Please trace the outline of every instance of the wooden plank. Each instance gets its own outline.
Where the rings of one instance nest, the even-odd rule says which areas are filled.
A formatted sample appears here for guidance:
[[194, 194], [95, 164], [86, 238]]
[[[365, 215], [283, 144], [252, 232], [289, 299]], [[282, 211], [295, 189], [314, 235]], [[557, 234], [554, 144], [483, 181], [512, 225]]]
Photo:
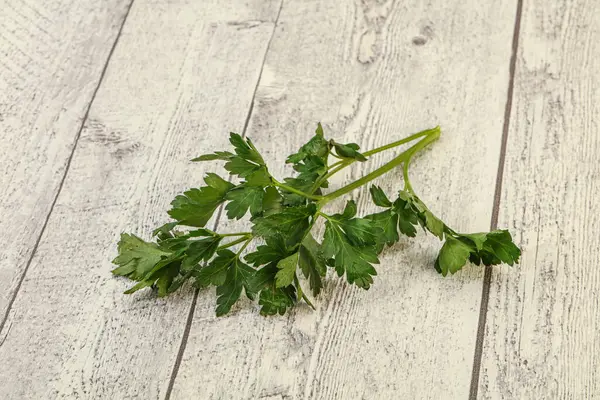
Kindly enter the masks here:
[[113, 0], [101, 2], [87, 0], [74, 2], [60, 1], [2, 1], [0, 5], [0, 106], [0, 186], [0, 240], [2, 247], [0, 258], [0, 325], [19, 285], [36, 242], [40, 235], [57, 193], [86, 111], [99, 82], [103, 69], [127, 10], [130, 0]]
[[[422, 198], [451, 225], [462, 231], [481, 231], [489, 228], [501, 138], [516, 2], [456, 2], [432, 1], [409, 8], [397, 2], [353, 1], [322, 2], [316, 0], [284, 5], [262, 76], [248, 133], [270, 163], [270, 168], [279, 178], [291, 172], [282, 168], [286, 156], [312, 135], [317, 121], [323, 121], [327, 133], [341, 140], [353, 140], [370, 149], [440, 123], [445, 130], [441, 140], [414, 164], [413, 181]], [[416, 240], [404, 240], [383, 256], [375, 285], [367, 293], [331, 277], [314, 313], [304, 306], [285, 317], [261, 318], [255, 308], [243, 303], [231, 317], [214, 319], [214, 291], [201, 292], [172, 398], [317, 399], [379, 399], [464, 398], [468, 397], [481, 294], [482, 269], [470, 267], [454, 277], [444, 279], [433, 270], [433, 262], [440, 245], [435, 238], [420, 236]], [[335, 185], [360, 176], [391, 157], [389, 153], [335, 181]], [[379, 181], [391, 194], [401, 188], [401, 174], [396, 172]], [[365, 189], [355, 195], [362, 213], [374, 211]]]
[[157, 300], [148, 291], [131, 297], [121, 294], [132, 283], [110, 276], [111, 265], [120, 231], [130, 231], [148, 237], [153, 227], [167, 220], [168, 203], [177, 193], [200, 182], [205, 171], [203, 166], [190, 163], [189, 159], [197, 154], [225, 147], [228, 137], [225, 127], [243, 129], [280, 3], [261, 0], [240, 2], [237, 7], [224, 7], [218, 2], [136, 0], [133, 6], [101, 87], [93, 104], [64, 185], [36, 254], [11, 311], [0, 352], [0, 399], [96, 398], [100, 399], [163, 398], [178, 350], [192, 298], [192, 291], [164, 300]]
[[533, 0], [524, 3], [516, 71], [514, 97], [499, 218], [500, 223], [513, 229], [523, 248], [522, 263], [517, 267], [496, 269], [492, 277], [478, 396], [483, 399], [574, 399], [595, 398], [600, 392], [600, 335], [598, 294], [600, 290], [599, 255], [600, 197], [600, 133], [597, 122], [600, 112], [596, 101], [600, 96], [600, 63], [596, 56], [600, 50], [600, 30], [597, 23], [600, 7], [597, 2], [571, 1], [548, 2]]

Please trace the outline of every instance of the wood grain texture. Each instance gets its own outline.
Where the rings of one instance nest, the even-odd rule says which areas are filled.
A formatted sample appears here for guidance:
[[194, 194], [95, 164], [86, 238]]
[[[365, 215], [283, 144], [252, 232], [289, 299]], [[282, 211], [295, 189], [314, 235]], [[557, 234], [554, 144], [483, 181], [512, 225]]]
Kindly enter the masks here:
[[0, 240], [2, 247], [0, 254], [0, 318], [4, 318], [7, 308], [17, 289], [57, 193], [84, 117], [126, 12], [129, 0], [90, 1], [21, 1], [1, 0], [0, 5], [0, 152]]
[[599, 311], [600, 273], [598, 269], [600, 241], [598, 234], [600, 227], [600, 132], [598, 125], [600, 89], [600, 29], [597, 23], [600, 7], [597, 2], [571, 1], [546, 2], [535, 0], [524, 3], [516, 71], [514, 96], [499, 221], [513, 230], [523, 249], [522, 264], [512, 269], [505, 267], [494, 270], [490, 294], [479, 390], [481, 399], [590, 399], [600, 397], [600, 315]]
[[[451, 3], [438, 0], [409, 6], [390, 1], [347, 1], [327, 2], [312, 0], [284, 4], [260, 83], [248, 132], [279, 178], [291, 171], [282, 167], [286, 157], [313, 134], [317, 121], [323, 122], [327, 134], [341, 140], [355, 141], [370, 149], [440, 123], [445, 131], [441, 140], [415, 162], [412, 182], [428, 205], [459, 231], [483, 231], [489, 227], [502, 130], [516, 1]], [[403, 240], [383, 256], [374, 287], [367, 293], [331, 276], [314, 312], [302, 305], [285, 317], [263, 318], [247, 302], [237, 307], [233, 316], [214, 318], [214, 290], [200, 293], [188, 342], [171, 399], [239, 399], [415, 399], [466, 398], [468, 394], [479, 311], [482, 270], [470, 267], [453, 277], [444, 279], [432, 269], [440, 242], [422, 234], [416, 240]], [[333, 187], [365, 173], [389, 158], [390, 154], [375, 157], [371, 163], [355, 168], [335, 180]], [[401, 187], [401, 173], [395, 172], [378, 181], [391, 194]], [[365, 189], [354, 194], [362, 213], [374, 211]]]
[[191, 290], [166, 300], [158, 300], [148, 291], [130, 297], [121, 294], [132, 282], [112, 277], [110, 260], [115, 256], [119, 232], [131, 231], [147, 238], [153, 228], [167, 219], [168, 202], [178, 193], [192, 185], [200, 185], [205, 166], [188, 162], [192, 156], [224, 147], [227, 142], [227, 127], [241, 130], [246, 120], [279, 4], [274, 1], [255, 0], [224, 7], [218, 2], [136, 0], [132, 8], [102, 85], [91, 109], [64, 185], [36, 254], [9, 316], [0, 351], [0, 399], [40, 399], [71, 398], [102, 399], [163, 399], [180, 343], [192, 297]]

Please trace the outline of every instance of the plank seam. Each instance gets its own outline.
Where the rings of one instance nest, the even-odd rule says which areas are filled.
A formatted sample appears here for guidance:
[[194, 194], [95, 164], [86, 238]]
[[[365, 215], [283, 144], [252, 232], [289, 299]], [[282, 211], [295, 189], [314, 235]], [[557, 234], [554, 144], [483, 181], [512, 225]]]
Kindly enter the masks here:
[[67, 160], [66, 166], [55, 196], [51, 204], [50, 209], [46, 217], [39, 235], [35, 243], [31, 254], [21, 275], [15, 291], [10, 300], [0, 325], [0, 332], [2, 332], [8, 319], [11, 310], [26, 276], [47, 227], [48, 222], [56, 204], [63, 187], [75, 153], [82, 132], [89, 115], [90, 109], [103, 82], [110, 61], [121, 35], [124, 26], [134, 1], [135, 0], [131, 0], [126, 11], [121, 25], [118, 31], [103, 68], [97, 85], [91, 97], [77, 133], [75, 139], [71, 152]]
[[[169, 381], [164, 400], [170, 400], [175, 381], [178, 374], [189, 338], [199, 292], [197, 288], [194, 293], [192, 301], [186, 322], [180, 346]], [[283, 0], [281, 0], [280, 5], [274, 23], [272, 32], [267, 44], [256, 84], [253, 93], [248, 112], [244, 124], [241, 136], [245, 138], [250, 119], [253, 112], [256, 95], [259, 87], [268, 53], [273, 39], [283, 6]], [[220, 205], [213, 230], [216, 231], [223, 211], [223, 205]], [[229, 182], [232, 179], [230, 175]]]
[[[497, 229], [502, 191], [502, 187], [510, 123], [514, 90], [514, 84], [522, 16], [523, 0], [517, 0], [517, 6], [512, 44], [512, 51], [509, 68], [509, 80], [505, 110], [500, 152], [495, 189], [493, 206], [490, 226], [490, 230]], [[485, 268], [482, 290], [480, 311], [476, 338], [473, 367], [469, 395], [469, 400], [476, 400], [478, 395], [479, 382], [487, 315], [493, 268], [490, 266]]]

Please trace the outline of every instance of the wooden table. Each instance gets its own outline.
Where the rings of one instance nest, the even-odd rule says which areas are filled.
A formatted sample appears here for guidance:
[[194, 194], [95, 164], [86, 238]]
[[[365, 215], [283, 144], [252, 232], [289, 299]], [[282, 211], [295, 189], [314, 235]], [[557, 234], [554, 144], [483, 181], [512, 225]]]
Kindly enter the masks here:
[[[600, 399], [600, 129], [600, 2], [578, 0], [418, 1], [325, 0], [0, 0], [0, 243], [0, 399]], [[283, 176], [285, 157], [311, 136], [319, 120], [329, 135], [370, 149], [440, 123], [443, 137], [413, 163], [413, 184], [432, 209], [459, 231], [483, 231], [497, 226], [510, 229], [523, 251], [521, 265], [484, 270], [473, 266], [444, 279], [431, 266], [440, 244], [433, 236], [404, 239], [383, 257], [374, 287], [366, 293], [331, 276], [314, 312], [302, 305], [285, 317], [261, 318], [255, 305], [244, 303], [225, 319], [214, 317], [214, 292], [186, 290], [170, 298], [158, 299], [148, 290], [130, 297], [121, 294], [130, 284], [109, 274], [120, 231], [131, 231], [148, 238], [152, 229], [165, 221], [169, 200], [186, 188], [199, 185], [209, 165], [191, 164], [189, 158], [226, 147], [230, 129], [252, 138], [277, 176]], [[371, 163], [355, 167], [337, 182], [361, 176], [391, 156], [379, 153]], [[401, 187], [401, 173], [393, 173], [378, 182], [390, 193]], [[352, 194], [363, 211], [373, 210], [366, 189]], [[222, 218], [210, 223], [228, 229]]]

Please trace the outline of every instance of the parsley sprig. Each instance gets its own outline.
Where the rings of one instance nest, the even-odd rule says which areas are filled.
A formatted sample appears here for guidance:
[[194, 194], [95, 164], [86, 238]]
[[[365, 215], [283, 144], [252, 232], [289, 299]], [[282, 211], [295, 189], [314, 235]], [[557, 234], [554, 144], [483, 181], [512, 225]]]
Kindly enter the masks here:
[[[154, 241], [146, 241], [132, 234], [122, 234], [114, 264], [118, 265], [113, 274], [127, 277], [137, 282], [126, 294], [152, 286], [160, 297], [177, 291], [188, 279], [198, 290], [215, 285], [217, 297], [216, 316], [226, 315], [243, 294], [251, 300], [257, 300], [263, 315], [283, 314], [301, 300], [315, 308], [301, 285], [299, 276], [303, 277], [313, 298], [318, 296], [323, 287], [328, 268], [334, 269], [338, 276], [363, 289], [369, 289], [377, 273], [378, 256], [385, 248], [399, 241], [401, 235], [415, 237], [419, 226], [444, 242], [433, 267], [442, 275], [454, 274], [469, 262], [479, 265], [516, 264], [521, 252], [506, 229], [483, 233], [458, 233], [433, 214], [413, 190], [409, 177], [409, 167], [414, 155], [440, 137], [439, 127], [420, 132], [390, 144], [365, 152], [355, 143], [342, 143], [325, 139], [322, 126], [318, 124], [315, 135], [295, 153], [286, 159], [296, 172], [295, 176], [277, 180], [269, 171], [265, 161], [250, 139], [231, 132], [230, 139], [234, 152], [220, 151], [195, 158], [199, 162], [221, 160], [229, 174], [238, 178], [239, 183], [233, 183], [213, 173], [205, 174], [205, 186], [190, 189], [174, 199], [168, 212], [173, 220], [153, 231]], [[329, 214], [322, 211], [325, 205], [402, 165], [405, 186], [392, 201], [379, 186], [370, 186], [371, 201], [383, 211], [359, 217], [356, 203], [350, 199], [341, 213]], [[357, 162], [366, 162], [372, 155], [416, 141], [413, 145], [387, 163], [359, 179], [330, 193], [324, 193], [330, 177]], [[249, 214], [252, 225], [251, 231], [235, 233], [217, 233], [205, 227], [216, 211], [224, 203], [227, 218], [239, 220]], [[311, 231], [319, 217], [326, 223], [323, 238], [316, 238]], [[252, 240], [262, 241], [253, 252], [245, 252]], [[238, 245], [239, 249], [235, 252], [230, 249]]]

